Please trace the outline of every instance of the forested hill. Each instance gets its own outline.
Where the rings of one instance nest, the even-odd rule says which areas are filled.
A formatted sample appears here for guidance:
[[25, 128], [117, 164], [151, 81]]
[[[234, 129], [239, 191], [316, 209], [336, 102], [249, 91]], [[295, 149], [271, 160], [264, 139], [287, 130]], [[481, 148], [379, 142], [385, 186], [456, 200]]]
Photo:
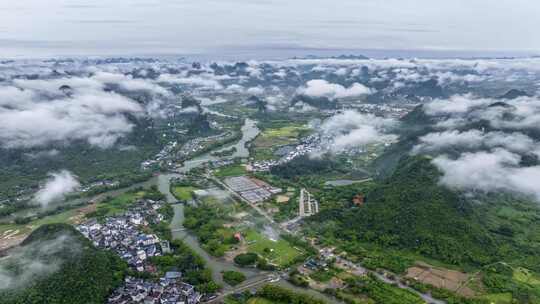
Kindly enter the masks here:
[[121, 284], [127, 265], [118, 257], [112, 253], [96, 249], [86, 238], [71, 226], [64, 224], [51, 224], [42, 226], [36, 230], [22, 243], [21, 247], [11, 252], [9, 257], [2, 260], [0, 264], [3, 282], [0, 291], [0, 302], [5, 304], [28, 303], [51, 303], [80, 304], [104, 303], [111, 290]]
[[[419, 156], [402, 160], [393, 175], [378, 185], [368, 193], [366, 204], [360, 208], [345, 209], [337, 215], [341, 227], [337, 231], [339, 238], [346, 239], [356, 238], [361, 241], [373, 242], [382, 246], [411, 250], [426, 256], [454, 264], [480, 264], [487, 263], [496, 256], [496, 245], [485, 229], [479, 224], [469, 203], [462, 199], [455, 193], [439, 185], [437, 181], [440, 173], [430, 162], [428, 158]], [[322, 212], [315, 221], [323, 221], [337, 214]]]

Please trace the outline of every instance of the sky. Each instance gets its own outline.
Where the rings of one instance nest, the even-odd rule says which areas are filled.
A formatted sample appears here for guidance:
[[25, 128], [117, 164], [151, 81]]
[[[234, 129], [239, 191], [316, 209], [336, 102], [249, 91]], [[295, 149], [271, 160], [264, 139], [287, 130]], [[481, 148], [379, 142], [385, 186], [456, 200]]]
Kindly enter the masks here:
[[540, 29], [540, 1], [536, 0], [282, 0], [49, 0], [1, 0], [0, 5], [0, 57], [32, 57], [72, 55], [134, 55], [157, 54], [188, 54], [230, 52], [303, 49], [322, 50], [412, 50], [448, 52], [463, 51], [477, 54], [500, 53], [540, 54], [540, 38], [535, 29]]

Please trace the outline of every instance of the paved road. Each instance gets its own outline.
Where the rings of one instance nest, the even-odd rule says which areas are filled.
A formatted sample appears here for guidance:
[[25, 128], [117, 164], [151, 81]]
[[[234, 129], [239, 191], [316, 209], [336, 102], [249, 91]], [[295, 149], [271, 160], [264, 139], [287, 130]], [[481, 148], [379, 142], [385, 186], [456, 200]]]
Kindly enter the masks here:
[[276, 275], [270, 274], [263, 277], [257, 277], [250, 280], [246, 281], [230, 290], [227, 291], [221, 294], [217, 297], [213, 299], [204, 303], [222, 303], [225, 297], [229, 295], [242, 292], [265, 284], [271, 282], [275, 282], [279, 280], [279, 277]]
[[[413, 292], [417, 294], [427, 303], [442, 304], [446, 304], [446, 302], [433, 298], [430, 294], [425, 294], [418, 291], [410, 287], [405, 285], [400, 282], [400, 277], [394, 274], [396, 279], [393, 280], [374, 271], [365, 268], [359, 264], [355, 264], [345, 259], [339, 258], [343, 261], [352, 264], [358, 270], [362, 270], [367, 273], [371, 273], [381, 280], [387, 283], [392, 284], [396, 284], [399, 288], [408, 290]], [[290, 233], [283, 229], [280, 225], [276, 223], [272, 217], [259, 207], [245, 199], [217, 178], [209, 174], [207, 177], [208, 178], [220, 185], [229, 192], [235, 197], [246, 203], [259, 213], [280, 230], [283, 232]], [[223, 299], [226, 295], [237, 292], [235, 288], [232, 291], [224, 293], [225, 294], [211, 301], [218, 299]], [[250, 288], [251, 288], [269, 281], [262, 280], [255, 283]], [[316, 250], [321, 250], [322, 248], [318, 246], [313, 246]], [[210, 302], [213, 303], [219, 303], [217, 302]]]

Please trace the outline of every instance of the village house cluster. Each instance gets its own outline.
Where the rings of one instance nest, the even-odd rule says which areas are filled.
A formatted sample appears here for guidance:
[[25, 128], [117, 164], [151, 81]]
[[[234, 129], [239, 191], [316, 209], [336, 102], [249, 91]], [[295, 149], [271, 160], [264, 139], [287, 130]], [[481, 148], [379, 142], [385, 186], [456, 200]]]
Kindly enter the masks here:
[[257, 172], [262, 172], [269, 171], [272, 167], [290, 162], [291, 161], [296, 158], [307, 154], [318, 149], [321, 145], [321, 138], [318, 134], [313, 134], [302, 139], [301, 143], [295, 146], [287, 146], [286, 149], [279, 149], [284, 153], [279, 153], [280, 159], [278, 160], [270, 160], [256, 161], [251, 163], [248, 168], [248, 171]]
[[123, 215], [112, 217], [107, 217], [103, 223], [99, 223], [94, 219], [86, 222], [78, 226], [77, 229], [88, 238], [98, 247], [112, 250], [125, 260], [127, 261], [129, 265], [138, 271], [147, 271], [152, 272], [156, 270], [148, 263], [148, 258], [154, 256], [159, 256], [170, 251], [170, 249], [168, 241], [162, 241], [154, 234], [148, 234], [141, 232], [140, 226], [145, 226], [151, 223], [157, 223], [163, 220], [163, 215], [157, 211], [164, 203], [160, 201], [146, 200], [139, 200], [132, 208]]
[[[142, 232], [142, 228], [151, 224], [156, 224], [164, 220], [164, 216], [157, 211], [163, 206], [164, 202], [145, 199], [140, 199], [127, 211], [121, 215], [105, 218], [101, 224], [95, 218], [77, 226], [78, 230], [93, 242], [97, 247], [112, 250], [127, 262], [129, 266], [140, 272], [156, 273], [155, 267], [149, 261], [149, 257], [158, 256], [171, 252], [170, 243], [165, 240], [161, 240], [154, 234]], [[202, 296], [193, 286], [182, 281], [182, 272], [169, 271], [157, 282], [126, 276], [124, 284], [113, 292], [106, 303], [115, 304], [141, 303], [148, 304], [193, 304], [200, 303]]]
[[165, 277], [160, 278], [159, 282], [151, 282], [141, 279], [130, 277], [126, 277], [123, 286], [116, 289], [109, 298], [107, 304], [124, 304], [133, 303], [156, 304], [176, 304], [180, 303], [187, 304], [193, 304], [200, 303], [202, 295], [195, 290], [194, 286], [181, 281], [181, 273], [177, 272], [167, 272]]

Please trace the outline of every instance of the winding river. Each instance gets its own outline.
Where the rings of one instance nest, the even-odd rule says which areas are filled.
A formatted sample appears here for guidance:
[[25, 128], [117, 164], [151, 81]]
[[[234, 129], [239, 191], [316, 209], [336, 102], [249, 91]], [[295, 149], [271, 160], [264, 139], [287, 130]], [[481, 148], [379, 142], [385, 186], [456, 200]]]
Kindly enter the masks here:
[[[174, 212], [174, 216], [170, 226], [173, 231], [173, 238], [181, 240], [204, 259], [207, 264], [212, 271], [212, 276], [214, 281], [224, 286], [224, 292], [231, 291], [233, 288], [224, 283], [221, 272], [228, 270], [232, 270], [241, 272], [245, 275], [247, 279], [244, 283], [255, 282], [266, 277], [270, 273], [251, 268], [240, 268], [222, 258], [211, 257], [200, 245], [196, 237], [184, 229], [183, 225], [184, 219], [184, 204], [178, 204], [176, 199], [170, 191], [170, 180], [193, 169], [212, 161], [242, 157], [249, 157], [249, 151], [246, 144], [253, 140], [260, 132], [256, 125], [256, 122], [247, 118], [242, 129], [243, 136], [238, 142], [209, 152], [187, 161], [176, 171], [179, 173], [167, 173], [161, 174], [151, 180], [157, 184], [159, 191], [166, 195], [167, 202], [173, 204]], [[322, 299], [329, 303], [343, 304], [343, 302], [312, 289], [301, 288], [293, 285], [285, 280], [280, 280], [277, 285]], [[409, 290], [418, 294], [428, 303], [440, 304], [444, 304], [445, 302], [432, 298], [429, 294], [422, 294], [402, 284], [396, 280], [392, 280], [379, 274], [375, 273], [378, 278], [390, 284], [395, 284], [400, 288]], [[224, 157], [215, 157], [210, 154], [214, 152], [231, 149], [232, 147], [236, 147], [236, 151], [233, 155]]]
[[[201, 246], [196, 237], [185, 230], [183, 226], [184, 219], [184, 204], [176, 204], [177, 200], [170, 192], [170, 180], [179, 176], [180, 173], [185, 173], [206, 163], [217, 160], [230, 159], [249, 156], [249, 151], [246, 144], [253, 140], [260, 132], [256, 125], [256, 122], [247, 118], [242, 129], [243, 136], [238, 142], [212, 151], [185, 162], [177, 171], [179, 173], [166, 173], [158, 175], [155, 179], [159, 190], [165, 195], [168, 202], [172, 204], [175, 212], [171, 225], [173, 232], [173, 238], [181, 240], [204, 259], [207, 264], [212, 271], [212, 276], [214, 281], [224, 286], [224, 292], [229, 291], [233, 289], [223, 281], [221, 273], [223, 271], [232, 270], [241, 272], [245, 275], [247, 279], [244, 283], [255, 282], [263, 278], [266, 278], [269, 273], [253, 268], [240, 268], [222, 258], [211, 257]], [[300, 292], [309, 294], [315, 297], [323, 299], [328, 303], [342, 303], [335, 299], [314, 290], [301, 288], [295, 286], [284, 280], [281, 280], [275, 284]], [[215, 157], [210, 154], [214, 152], [231, 149], [232, 147], [236, 147], [236, 152], [232, 155], [224, 157]]]

